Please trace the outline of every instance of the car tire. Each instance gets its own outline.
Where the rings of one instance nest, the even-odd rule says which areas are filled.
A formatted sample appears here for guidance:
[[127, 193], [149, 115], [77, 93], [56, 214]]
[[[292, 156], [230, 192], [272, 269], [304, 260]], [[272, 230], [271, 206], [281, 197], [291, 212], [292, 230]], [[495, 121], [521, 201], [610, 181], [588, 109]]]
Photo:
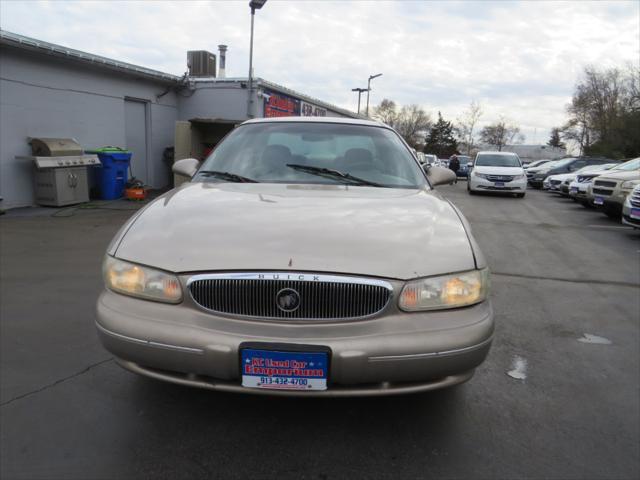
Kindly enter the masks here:
[[518, 198], [523, 198], [525, 197], [525, 193], [517, 193], [516, 196]]
[[621, 216], [617, 211], [609, 209], [606, 209], [602, 211], [610, 218], [615, 219], [619, 219]]

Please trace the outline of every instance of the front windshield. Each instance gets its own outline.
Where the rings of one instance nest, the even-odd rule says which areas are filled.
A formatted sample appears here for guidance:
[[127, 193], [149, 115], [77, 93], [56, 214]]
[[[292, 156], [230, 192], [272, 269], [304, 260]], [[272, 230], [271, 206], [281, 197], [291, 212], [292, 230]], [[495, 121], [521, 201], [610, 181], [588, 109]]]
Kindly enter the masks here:
[[408, 149], [395, 133], [389, 129], [370, 126], [330, 123], [270, 122], [243, 125], [234, 130], [204, 162], [196, 177], [199, 181], [228, 181], [220, 175], [210, 176], [206, 172], [229, 173], [259, 182], [274, 183], [302, 183], [367, 185], [400, 188], [420, 188], [426, 184], [423, 173]]
[[540, 166], [541, 169], [554, 168], [560, 162], [557, 160], [553, 161], [550, 161]]
[[557, 160], [553, 166], [555, 168], [561, 168], [566, 166], [571, 163], [576, 159], [572, 158], [564, 158], [566, 159]]
[[512, 155], [498, 154], [478, 154], [475, 162], [475, 166], [484, 166], [507, 167], [521, 167], [520, 161], [517, 155], [513, 154]]
[[534, 167], [536, 167], [550, 162], [547, 160], [538, 160], [540, 161], [535, 161], [530, 164], [529, 163], [529, 168]]
[[633, 159], [623, 163], [613, 168], [612, 170], [616, 170], [629, 171], [640, 169], [640, 157]]

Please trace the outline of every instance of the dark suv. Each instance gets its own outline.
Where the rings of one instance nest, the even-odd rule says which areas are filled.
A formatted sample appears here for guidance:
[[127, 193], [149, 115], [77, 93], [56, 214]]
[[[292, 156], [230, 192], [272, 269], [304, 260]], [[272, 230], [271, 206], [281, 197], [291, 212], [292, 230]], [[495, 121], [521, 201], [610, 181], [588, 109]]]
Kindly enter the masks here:
[[529, 184], [536, 188], [541, 188], [544, 180], [547, 176], [573, 172], [589, 165], [596, 165], [615, 162], [613, 160], [603, 157], [569, 157], [555, 162], [546, 169], [544, 164], [541, 169], [536, 171], [528, 180]]

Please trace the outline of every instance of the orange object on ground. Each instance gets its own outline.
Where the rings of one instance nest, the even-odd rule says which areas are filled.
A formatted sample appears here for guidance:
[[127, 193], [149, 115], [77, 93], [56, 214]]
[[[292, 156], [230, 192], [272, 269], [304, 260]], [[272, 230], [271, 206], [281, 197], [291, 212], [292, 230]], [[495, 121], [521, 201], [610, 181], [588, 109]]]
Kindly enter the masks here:
[[132, 187], [130, 188], [126, 188], [125, 191], [125, 197], [129, 200], [145, 200], [146, 198], [146, 190], [142, 187]]

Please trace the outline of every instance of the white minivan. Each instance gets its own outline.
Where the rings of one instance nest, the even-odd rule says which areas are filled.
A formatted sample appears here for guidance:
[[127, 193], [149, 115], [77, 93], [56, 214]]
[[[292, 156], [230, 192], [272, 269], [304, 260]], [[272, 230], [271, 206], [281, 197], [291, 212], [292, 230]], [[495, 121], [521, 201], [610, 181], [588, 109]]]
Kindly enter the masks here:
[[485, 191], [511, 193], [521, 198], [525, 196], [527, 184], [527, 178], [520, 159], [517, 154], [510, 152], [485, 151], [478, 152], [473, 163], [467, 164], [471, 170], [468, 177], [467, 189], [470, 194]]

